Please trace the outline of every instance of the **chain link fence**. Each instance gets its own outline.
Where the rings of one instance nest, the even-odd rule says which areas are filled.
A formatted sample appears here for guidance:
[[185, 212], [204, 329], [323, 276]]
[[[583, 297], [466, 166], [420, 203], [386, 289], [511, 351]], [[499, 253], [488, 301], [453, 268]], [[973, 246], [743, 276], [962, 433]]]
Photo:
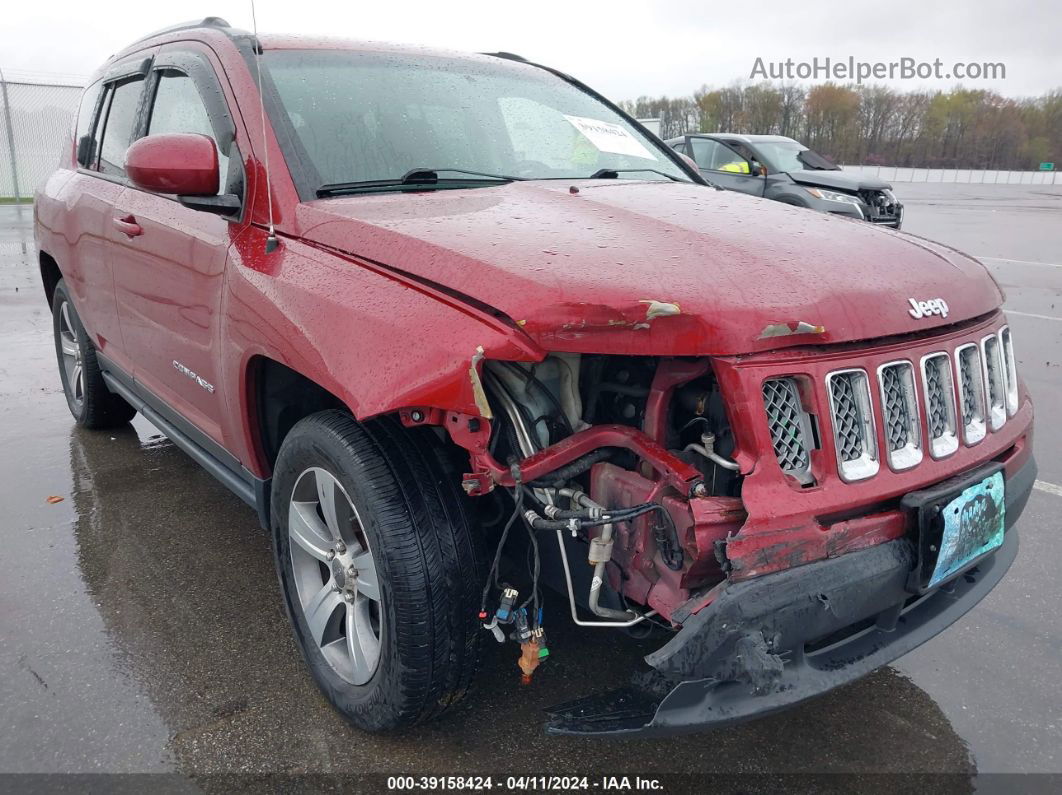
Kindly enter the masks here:
[[0, 71], [0, 203], [31, 201], [35, 191], [56, 167], [73, 125], [83, 82], [73, 78], [42, 78], [26, 79]]

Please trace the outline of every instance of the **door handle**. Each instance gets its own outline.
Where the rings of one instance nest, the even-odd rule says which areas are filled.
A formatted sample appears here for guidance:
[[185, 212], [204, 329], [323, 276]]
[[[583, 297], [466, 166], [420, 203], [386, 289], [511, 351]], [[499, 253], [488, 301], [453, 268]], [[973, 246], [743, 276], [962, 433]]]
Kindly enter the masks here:
[[113, 225], [120, 231], [128, 237], [132, 238], [143, 234], [143, 229], [136, 221], [135, 217], [131, 214], [120, 218], [113, 218]]

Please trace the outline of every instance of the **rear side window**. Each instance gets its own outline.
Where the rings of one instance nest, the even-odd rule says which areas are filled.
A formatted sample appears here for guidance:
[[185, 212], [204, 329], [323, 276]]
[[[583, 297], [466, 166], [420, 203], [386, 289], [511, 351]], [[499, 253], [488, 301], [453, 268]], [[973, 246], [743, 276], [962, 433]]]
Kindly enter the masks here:
[[219, 159], [219, 171], [224, 180], [228, 167], [228, 156], [220, 151], [205, 105], [192, 78], [179, 71], [165, 70], [160, 73], [148, 130], [149, 135], [176, 133], [196, 133], [205, 135], [214, 140]]
[[[82, 166], [88, 166], [94, 161], [95, 151], [95, 146], [93, 138], [95, 113], [102, 87], [102, 82], [98, 81], [86, 89], [82, 96], [77, 118], [75, 133], [75, 144], [78, 148], [78, 163]], [[87, 143], [82, 143], [82, 139], [88, 139]]]
[[134, 134], [143, 79], [139, 77], [117, 85], [113, 90], [104, 124], [100, 149], [99, 172], [110, 175], [124, 176], [125, 155]]

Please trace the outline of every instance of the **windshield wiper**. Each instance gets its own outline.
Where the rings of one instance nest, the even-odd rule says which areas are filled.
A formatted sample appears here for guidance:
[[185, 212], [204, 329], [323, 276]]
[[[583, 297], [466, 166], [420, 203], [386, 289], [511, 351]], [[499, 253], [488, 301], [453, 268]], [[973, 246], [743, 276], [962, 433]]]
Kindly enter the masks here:
[[[345, 193], [371, 192], [393, 190], [468, 187], [507, 183], [525, 179], [521, 177], [451, 168], [434, 169], [418, 168], [409, 171], [400, 178], [333, 183], [323, 185], [316, 190], [317, 197], [322, 197]], [[467, 175], [463, 177], [440, 177], [440, 172]]]
[[603, 168], [590, 175], [589, 179], [609, 178], [616, 179], [622, 173], [628, 173], [649, 172], [658, 174], [674, 182], [680, 182], [684, 181], [675, 176], [653, 168], [629, 168], [621, 169]]

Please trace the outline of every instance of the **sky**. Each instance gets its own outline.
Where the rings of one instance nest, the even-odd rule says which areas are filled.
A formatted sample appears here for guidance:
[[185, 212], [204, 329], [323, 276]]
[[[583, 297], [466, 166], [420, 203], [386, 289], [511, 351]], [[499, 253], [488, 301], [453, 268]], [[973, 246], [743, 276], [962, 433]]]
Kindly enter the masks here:
[[[798, 0], [721, 3], [710, 0], [651, 2], [568, 0], [465, 2], [290, 0], [256, 0], [260, 31], [404, 42], [473, 51], [509, 51], [569, 72], [616, 101], [643, 95], [688, 95], [704, 84], [717, 87], [748, 79], [758, 58], [770, 62], [834, 59], [889, 63], [904, 57], [927, 62], [940, 58], [946, 74], [955, 62], [1003, 63], [1006, 79], [874, 80], [900, 88], [949, 88], [959, 82], [966, 87], [991, 89], [1010, 97], [1031, 96], [1062, 86], [1062, 3], [1057, 0], [965, 0], [961, 2], [894, 0], [884, 4]], [[17, 77], [46, 73], [86, 76], [112, 53], [145, 34], [174, 23], [211, 15], [221, 16], [237, 27], [251, 29], [250, 0], [182, 0], [178, 2], [131, 3], [127, 0], [46, 0], [36, 3], [7, 0], [0, 25], [0, 70]]]

